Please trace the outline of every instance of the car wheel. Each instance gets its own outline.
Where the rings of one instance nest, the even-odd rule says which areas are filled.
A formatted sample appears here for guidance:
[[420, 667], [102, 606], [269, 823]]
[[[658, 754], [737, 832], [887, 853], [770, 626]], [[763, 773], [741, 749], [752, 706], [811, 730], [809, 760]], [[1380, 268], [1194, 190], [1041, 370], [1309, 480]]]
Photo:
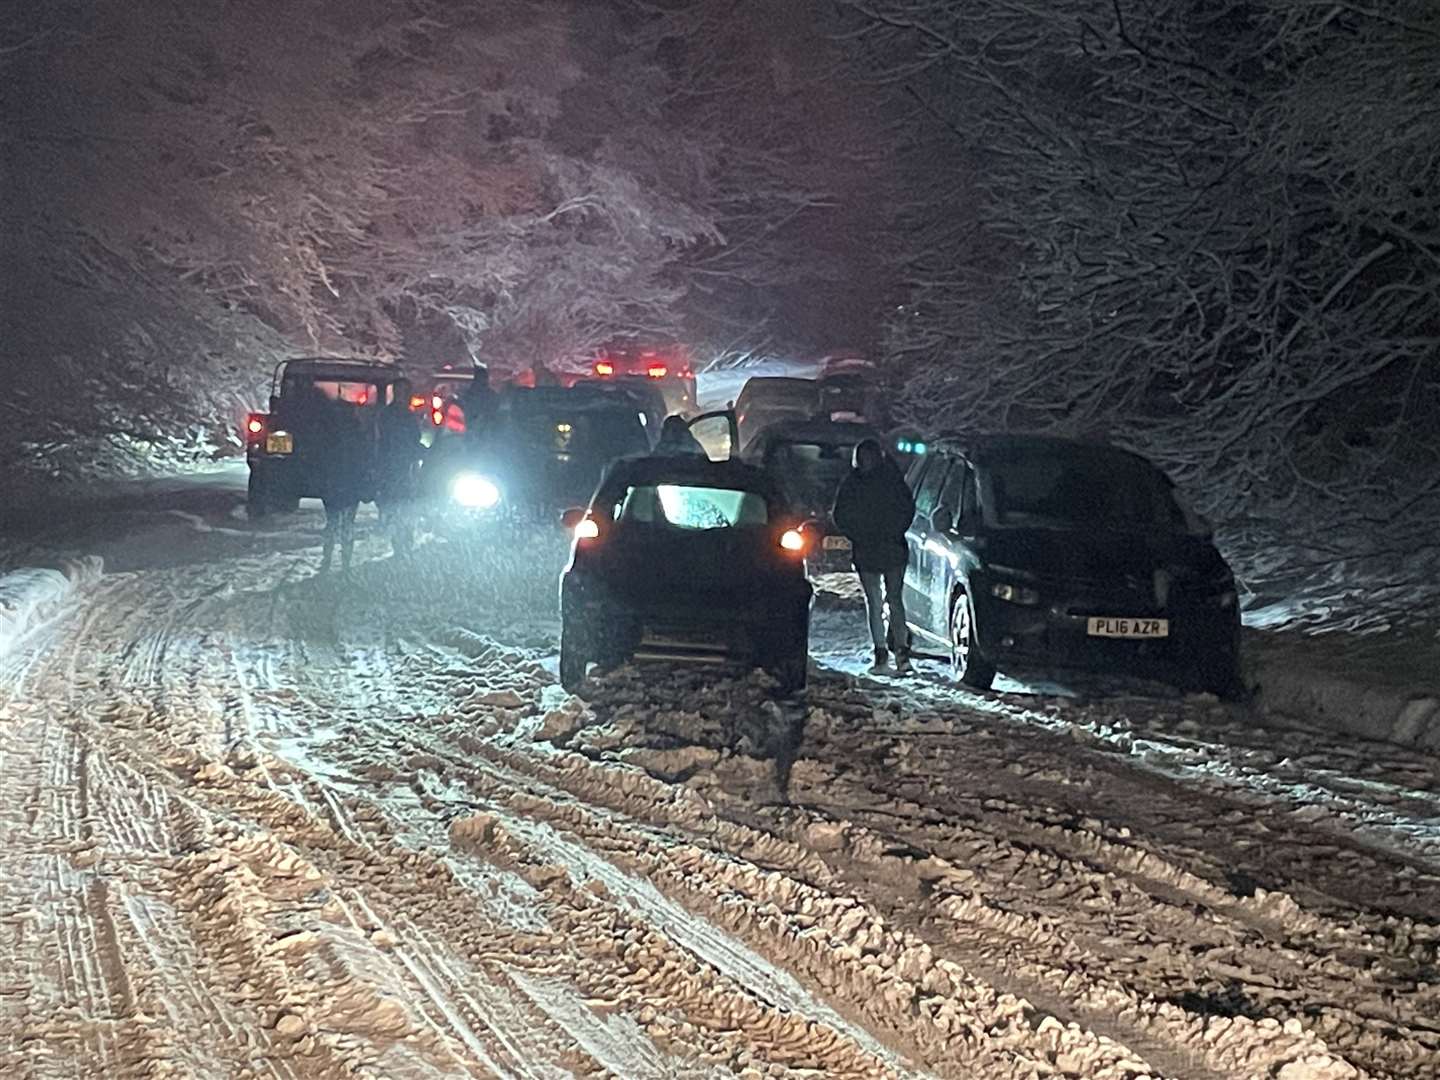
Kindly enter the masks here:
[[808, 677], [808, 648], [779, 662], [767, 666], [767, 671], [777, 681], [781, 694], [790, 694], [805, 689]]
[[246, 512], [249, 519], [258, 520], [268, 515], [271, 511], [270, 501], [264, 484], [258, 477], [256, 471], [252, 468], [248, 476]]
[[1211, 693], [1224, 702], [1243, 702], [1248, 696], [1238, 661], [1232, 657], [1226, 657], [1219, 661], [1198, 666], [1185, 689]]
[[961, 683], [974, 689], [987, 690], [991, 688], [997, 671], [979, 652], [973, 610], [967, 595], [961, 594], [956, 599], [952, 608], [950, 627], [951, 650], [955, 676]]
[[559, 677], [562, 688], [571, 693], [576, 693], [585, 680], [589, 662], [585, 652], [586, 647], [583, 635], [578, 627], [570, 620], [562, 620], [559, 656]]

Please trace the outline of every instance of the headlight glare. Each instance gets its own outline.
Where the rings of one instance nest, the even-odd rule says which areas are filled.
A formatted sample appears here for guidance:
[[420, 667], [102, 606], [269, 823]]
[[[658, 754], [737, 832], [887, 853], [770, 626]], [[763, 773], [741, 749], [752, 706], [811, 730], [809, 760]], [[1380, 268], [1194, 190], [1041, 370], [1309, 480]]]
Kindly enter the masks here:
[[494, 508], [501, 500], [501, 493], [497, 485], [490, 479], [475, 473], [466, 472], [457, 475], [452, 482], [451, 493], [454, 501], [465, 508], [484, 510]]

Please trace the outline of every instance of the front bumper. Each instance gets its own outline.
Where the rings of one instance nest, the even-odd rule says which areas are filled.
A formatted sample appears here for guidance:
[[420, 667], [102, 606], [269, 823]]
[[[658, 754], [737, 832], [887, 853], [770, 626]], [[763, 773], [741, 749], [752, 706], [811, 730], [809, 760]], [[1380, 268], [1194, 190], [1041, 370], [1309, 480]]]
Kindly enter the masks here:
[[[983, 593], [974, 599], [979, 652], [1002, 670], [1076, 671], [1130, 675], [1180, 682], [1221, 677], [1237, 669], [1239, 650], [1239, 619], [1233, 602], [1227, 607], [1209, 597], [1175, 601], [1162, 607], [1132, 594], [1096, 592], [1046, 600], [1035, 606], [1014, 604]], [[1088, 632], [1089, 618], [1098, 616], [1167, 619], [1168, 637], [1136, 639], [1093, 636]]]

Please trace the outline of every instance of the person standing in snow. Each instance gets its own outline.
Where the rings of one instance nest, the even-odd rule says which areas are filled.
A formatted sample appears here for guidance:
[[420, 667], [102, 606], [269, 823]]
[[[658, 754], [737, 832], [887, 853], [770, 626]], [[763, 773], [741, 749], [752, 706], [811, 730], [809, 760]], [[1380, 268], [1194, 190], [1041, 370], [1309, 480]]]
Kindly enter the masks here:
[[652, 451], [654, 456], [673, 456], [696, 455], [702, 457], [707, 457], [704, 447], [694, 435], [685, 419], [678, 415], [671, 415], [664, 420], [658, 440]]
[[865, 439], [854, 447], [852, 468], [838, 489], [831, 515], [836, 528], [852, 542], [852, 560], [863, 590], [874, 655], [873, 672], [885, 671], [892, 651], [898, 673], [909, 671], [907, 628], [903, 599], [903, 581], [908, 558], [906, 534], [915, 513], [915, 502], [901, 472], [875, 439]]
[[319, 445], [319, 486], [326, 517], [321, 573], [329, 570], [337, 538], [341, 547], [342, 570], [348, 575], [351, 566], [355, 536], [355, 521], [358, 507], [373, 482], [373, 441], [369, 423], [359, 407], [337, 399], [327, 405], [324, 428]]
[[409, 404], [412, 388], [408, 380], [402, 379], [393, 384], [392, 401], [379, 413], [378, 428], [375, 492], [380, 522], [389, 535], [394, 556], [406, 557], [412, 552], [414, 540], [413, 504], [417, 473], [423, 451], [418, 424]]
[[476, 362], [473, 368], [473, 377], [469, 385], [456, 397], [463, 414], [467, 434], [473, 436], [478, 433], [493, 420], [497, 402], [497, 396], [491, 384], [488, 366]]

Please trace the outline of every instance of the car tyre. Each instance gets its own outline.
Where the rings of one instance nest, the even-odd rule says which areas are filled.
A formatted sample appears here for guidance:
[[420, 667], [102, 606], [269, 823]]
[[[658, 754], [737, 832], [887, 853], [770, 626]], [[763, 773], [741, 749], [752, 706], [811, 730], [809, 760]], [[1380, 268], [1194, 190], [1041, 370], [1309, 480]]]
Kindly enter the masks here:
[[805, 689], [808, 678], [808, 647], [779, 662], [767, 666], [768, 673], [775, 679], [782, 694], [789, 695]]
[[1232, 657], [1227, 657], [1217, 663], [1203, 664], [1196, 670], [1190, 681], [1190, 687], [1199, 692], [1212, 694], [1223, 702], [1237, 703], [1245, 701], [1249, 695], [1243, 679], [1238, 660]]
[[973, 608], [967, 595], [962, 593], [956, 599], [952, 607], [950, 622], [950, 634], [952, 661], [956, 678], [967, 687], [978, 690], [990, 690], [997, 673], [996, 668], [980, 654], [977, 643]]
[[586, 647], [585, 636], [573, 620], [565, 619], [562, 623], [559, 656], [559, 677], [562, 688], [571, 693], [576, 693], [583, 684], [587, 673], [589, 659], [585, 651]]
[[266, 517], [272, 510], [271, 502], [265, 485], [257, 474], [256, 470], [252, 468], [249, 473], [247, 485], [247, 498], [246, 509], [247, 519], [256, 520]]

